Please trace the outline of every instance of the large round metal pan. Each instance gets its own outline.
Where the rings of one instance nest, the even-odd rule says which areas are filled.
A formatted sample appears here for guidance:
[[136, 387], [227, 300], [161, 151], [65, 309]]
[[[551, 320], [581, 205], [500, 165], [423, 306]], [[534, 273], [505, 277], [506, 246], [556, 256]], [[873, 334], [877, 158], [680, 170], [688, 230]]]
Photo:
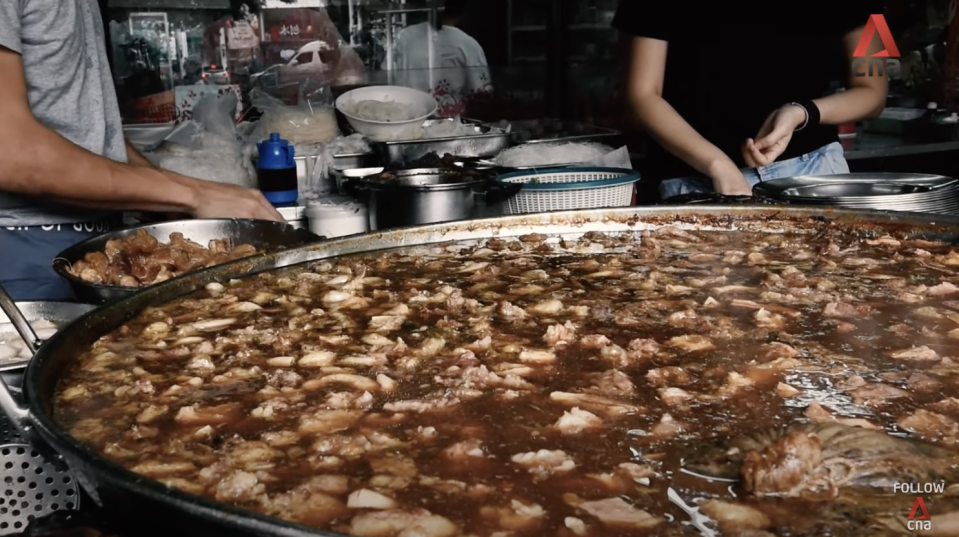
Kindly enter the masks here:
[[227, 219], [200, 219], [176, 221], [138, 226], [104, 234], [79, 243], [61, 252], [53, 261], [53, 269], [68, 282], [79, 300], [93, 304], [101, 304], [132, 295], [143, 289], [94, 284], [80, 279], [69, 272], [69, 267], [90, 252], [103, 251], [108, 240], [120, 240], [135, 236], [141, 229], [162, 242], [168, 242], [171, 233], [180, 232], [185, 238], [205, 246], [213, 239], [227, 239], [234, 245], [249, 244], [263, 252], [272, 252], [283, 249], [293, 248], [316, 242], [322, 239], [307, 230], [294, 228], [286, 224], [264, 221]]
[[97, 504], [105, 505], [120, 523], [132, 524], [138, 536], [150, 534], [207, 537], [211, 535], [293, 537], [332, 535], [167, 488], [159, 482], [137, 475], [103, 458], [64, 432], [53, 419], [53, 397], [63, 372], [67, 371], [81, 350], [101, 336], [121, 326], [146, 307], [159, 305], [202, 288], [208, 283], [342, 255], [449, 241], [518, 236], [531, 233], [571, 236], [589, 232], [619, 232], [652, 229], [667, 225], [696, 230], [747, 230], [773, 232], [815, 233], [827, 229], [843, 229], [866, 235], [895, 233], [959, 243], [959, 218], [908, 214], [787, 207], [671, 207], [610, 209], [512, 216], [494, 219], [441, 224], [344, 238], [283, 252], [241, 260], [194, 273], [148, 288], [137, 294], [91, 312], [57, 334], [42, 346], [27, 369], [24, 381], [25, 405], [17, 403], [5, 386], [0, 385], [0, 406], [25, 432], [59, 452], [74, 471], [80, 484]]

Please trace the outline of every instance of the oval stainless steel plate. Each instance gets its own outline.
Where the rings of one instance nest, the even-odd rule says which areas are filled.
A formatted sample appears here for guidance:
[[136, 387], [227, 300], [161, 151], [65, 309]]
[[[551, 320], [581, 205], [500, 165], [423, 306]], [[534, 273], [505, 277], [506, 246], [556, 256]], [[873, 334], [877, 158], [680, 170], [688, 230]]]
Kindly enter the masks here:
[[805, 176], [767, 181], [756, 185], [753, 192], [759, 197], [796, 204], [817, 205], [828, 205], [852, 208], [933, 213], [950, 213], [959, 209], [959, 179], [936, 175], [885, 173], [858, 173], [852, 174], [813, 176]]

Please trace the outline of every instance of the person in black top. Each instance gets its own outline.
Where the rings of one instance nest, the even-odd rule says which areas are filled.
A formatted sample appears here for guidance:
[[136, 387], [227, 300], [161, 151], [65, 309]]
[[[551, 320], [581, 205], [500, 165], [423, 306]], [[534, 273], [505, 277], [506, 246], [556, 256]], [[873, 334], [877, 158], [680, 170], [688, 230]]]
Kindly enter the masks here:
[[[662, 180], [660, 191], [663, 198], [689, 193], [714, 191], [729, 195], [751, 195], [752, 185], [763, 180], [801, 175], [848, 173], [836, 126], [876, 116], [884, 109], [888, 86], [885, 73], [861, 77], [853, 75], [852, 58], [872, 14], [882, 14], [882, 3], [868, 0], [821, 0], [789, 1], [777, 4], [755, 0], [724, 2], [684, 2], [680, 0], [621, 0], [613, 26], [632, 36], [628, 94], [634, 112], [658, 144], [650, 148], [648, 178]], [[847, 91], [827, 96], [832, 81], [847, 81]], [[885, 49], [878, 33], [873, 38], [867, 56]]]

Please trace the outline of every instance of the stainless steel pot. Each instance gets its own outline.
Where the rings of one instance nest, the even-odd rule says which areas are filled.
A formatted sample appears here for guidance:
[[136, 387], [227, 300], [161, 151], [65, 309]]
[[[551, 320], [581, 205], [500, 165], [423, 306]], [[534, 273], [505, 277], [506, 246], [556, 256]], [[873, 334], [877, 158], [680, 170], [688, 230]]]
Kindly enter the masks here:
[[[892, 233], [959, 243], [959, 217], [795, 207], [721, 207], [713, 206], [608, 209], [513, 216], [495, 219], [442, 224], [348, 237], [230, 263], [154, 285], [132, 296], [93, 311], [53, 336], [41, 347], [27, 369], [24, 381], [25, 405], [16, 400], [4, 386], [0, 384], [0, 407], [24, 433], [56, 450], [71, 467], [81, 485], [96, 504], [105, 506], [121, 525], [130, 525], [138, 536], [175, 534], [181, 537], [205, 537], [212, 535], [275, 537], [303, 537], [334, 534], [297, 525], [182, 492], [132, 472], [104, 458], [63, 431], [53, 418], [53, 400], [59, 381], [85, 347], [126, 323], [146, 307], [157, 306], [184, 295], [203, 289], [207, 284], [280, 268], [351, 254], [375, 252], [401, 247], [497, 237], [505, 238], [537, 233], [574, 238], [588, 232], [635, 232], [669, 225], [688, 230], [735, 230], [813, 234], [827, 229], [840, 230], [874, 236]], [[143, 513], [150, 513], [149, 524], [144, 524]]]
[[515, 188], [497, 185], [492, 174], [476, 171], [461, 171], [430, 168], [406, 170], [394, 172], [385, 172], [344, 183], [344, 189], [354, 197], [368, 197], [370, 217], [370, 226], [373, 231], [471, 219], [476, 216], [476, 194], [481, 191], [487, 195], [486, 202], [491, 204], [496, 200], [514, 195], [521, 189], [521, 185]]

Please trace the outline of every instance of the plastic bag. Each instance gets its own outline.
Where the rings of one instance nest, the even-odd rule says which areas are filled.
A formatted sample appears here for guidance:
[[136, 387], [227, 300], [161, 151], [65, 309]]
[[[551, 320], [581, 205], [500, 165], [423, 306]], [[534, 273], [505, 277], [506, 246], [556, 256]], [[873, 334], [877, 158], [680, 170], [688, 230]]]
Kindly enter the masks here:
[[237, 95], [230, 90], [221, 95], [205, 94], [193, 108], [193, 122], [200, 124], [205, 131], [230, 140], [236, 140], [236, 124], [234, 120], [237, 107], [239, 103]]
[[624, 169], [633, 169], [631, 159], [629, 154], [628, 147], [624, 146], [597, 159], [582, 165], [582, 166], [593, 167], [617, 168]]
[[297, 106], [291, 106], [259, 89], [251, 90], [250, 97], [252, 104], [263, 112], [259, 128], [253, 131], [258, 140], [268, 138], [271, 133], [276, 133], [296, 146], [303, 145], [323, 144], [338, 136], [339, 132], [335, 112], [332, 106], [328, 86], [321, 86], [310, 92], [306, 91], [308, 87], [305, 82], [300, 88]]
[[494, 162], [499, 166], [510, 168], [521, 168], [577, 165], [582, 166], [586, 163], [594, 162], [614, 152], [614, 148], [602, 144], [591, 142], [553, 142], [549, 143], [524, 144], [504, 150], [494, 158]]
[[257, 187], [256, 172], [252, 165], [253, 147], [237, 139], [234, 115], [239, 100], [232, 91], [221, 95], [205, 94], [194, 108], [193, 120], [185, 122], [168, 135], [158, 151], [143, 155], [154, 164], [163, 169], [198, 179], [250, 188]]

